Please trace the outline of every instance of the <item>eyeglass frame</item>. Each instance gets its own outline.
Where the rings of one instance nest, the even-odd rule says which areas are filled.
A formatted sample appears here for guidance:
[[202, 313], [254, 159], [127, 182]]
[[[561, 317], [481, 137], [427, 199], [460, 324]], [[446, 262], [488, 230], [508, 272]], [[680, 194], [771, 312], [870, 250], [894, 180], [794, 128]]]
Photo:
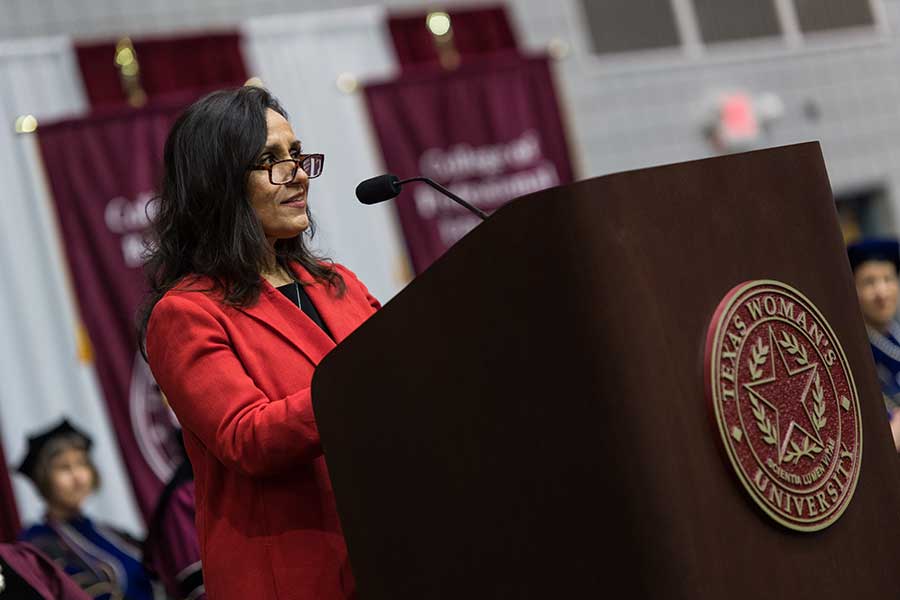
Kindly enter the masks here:
[[[258, 171], [262, 170], [267, 171], [269, 180], [272, 185], [286, 185], [292, 182], [296, 177], [298, 170], [302, 169], [301, 163], [312, 157], [320, 157], [322, 167], [317, 175], [310, 175], [304, 168], [304, 171], [309, 179], [318, 178], [324, 170], [325, 155], [322, 153], [311, 153], [309, 154], [301, 154], [295, 157], [279, 160], [267, 165], [259, 164], [247, 170], [252, 171]], [[289, 179], [283, 182], [275, 182], [272, 178], [272, 170], [277, 164], [286, 162], [294, 162], [294, 168]]]

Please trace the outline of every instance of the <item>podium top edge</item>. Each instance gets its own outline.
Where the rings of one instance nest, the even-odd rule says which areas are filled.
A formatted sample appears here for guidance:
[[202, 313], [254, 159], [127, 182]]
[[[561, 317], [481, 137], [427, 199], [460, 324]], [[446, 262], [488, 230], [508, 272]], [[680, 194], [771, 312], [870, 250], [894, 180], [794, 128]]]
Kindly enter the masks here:
[[819, 139], [809, 141], [712, 156], [656, 165], [652, 165], [598, 175], [576, 180], [572, 182], [526, 194], [515, 198], [491, 213], [491, 217], [504, 212], [516, 205], [528, 203], [530, 199], [540, 197], [553, 190], [569, 189], [587, 184], [595, 184], [602, 181], [611, 181], [625, 177], [633, 177], [638, 174], [646, 172], [662, 170], [666, 171], [716, 162], [742, 161], [753, 156], [805, 152], [812, 153], [824, 162]]

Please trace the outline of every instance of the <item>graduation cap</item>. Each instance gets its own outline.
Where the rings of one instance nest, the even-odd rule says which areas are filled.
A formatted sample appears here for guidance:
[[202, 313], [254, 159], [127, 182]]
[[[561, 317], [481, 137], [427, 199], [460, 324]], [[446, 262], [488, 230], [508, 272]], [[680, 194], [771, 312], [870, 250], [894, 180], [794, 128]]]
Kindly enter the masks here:
[[92, 439], [85, 433], [71, 425], [68, 420], [64, 418], [60, 423], [53, 427], [28, 438], [28, 449], [25, 457], [17, 470], [34, 481], [34, 471], [37, 465], [41, 453], [48, 442], [57, 437], [63, 435], [74, 435], [82, 439], [85, 445], [85, 450], [89, 450], [92, 445]]
[[849, 261], [853, 272], [862, 264], [869, 261], [878, 261], [891, 262], [899, 272], [900, 270], [900, 244], [897, 239], [885, 238], [871, 238], [849, 245], [847, 249]]

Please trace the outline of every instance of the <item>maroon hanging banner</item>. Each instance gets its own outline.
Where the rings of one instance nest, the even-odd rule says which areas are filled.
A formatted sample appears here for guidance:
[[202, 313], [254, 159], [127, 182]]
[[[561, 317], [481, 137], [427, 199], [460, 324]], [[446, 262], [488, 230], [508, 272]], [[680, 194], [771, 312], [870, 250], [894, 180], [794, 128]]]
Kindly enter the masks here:
[[98, 377], [124, 461], [142, 514], [148, 518], [164, 483], [178, 462], [179, 450], [173, 445], [174, 417], [162, 400], [156, 383], [138, 351], [134, 317], [147, 289], [142, 269], [143, 235], [148, 223], [148, 205], [156, 187], [165, 139], [184, 102], [144, 107], [139, 110], [125, 109], [83, 119], [66, 121], [39, 127], [40, 149], [57, 210], [66, 255], [81, 316], [92, 343]]
[[[139, 39], [134, 40], [133, 47], [139, 68], [140, 86], [150, 101], [159, 101], [190, 90], [209, 90], [242, 85], [248, 78], [240, 48], [241, 36], [234, 32], [223, 32], [217, 34]], [[125, 106], [127, 101], [120, 72], [116, 65], [116, 42], [77, 43], [75, 50], [86, 93], [92, 109]]]
[[[418, 175], [429, 177], [485, 211], [492, 212], [515, 197], [573, 181], [567, 144], [547, 58], [527, 58], [506, 56], [482, 60], [451, 72], [443, 71], [404, 75], [395, 81], [367, 86], [365, 91], [371, 118], [389, 171], [403, 178]], [[401, 224], [415, 272], [420, 273], [479, 222], [478, 218], [426, 185], [417, 183], [409, 185], [396, 202]]]
[[[452, 20], [452, 46], [463, 64], [482, 60], [488, 55], [502, 53], [516, 54], [518, 47], [515, 34], [507, 16], [505, 5], [496, 6], [452, 7], [449, 11], [449, 16]], [[398, 63], [403, 71], [425, 66], [440, 67], [440, 55], [434, 34], [425, 26], [427, 13], [414, 12], [391, 15], [387, 21]]]

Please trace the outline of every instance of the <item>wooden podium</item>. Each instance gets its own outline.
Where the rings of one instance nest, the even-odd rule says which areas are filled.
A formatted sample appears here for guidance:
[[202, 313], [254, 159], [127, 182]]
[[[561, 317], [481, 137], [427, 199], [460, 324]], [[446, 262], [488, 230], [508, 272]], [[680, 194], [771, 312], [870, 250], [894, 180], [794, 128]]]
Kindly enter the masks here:
[[[816, 142], [610, 175], [532, 194], [510, 203], [464, 238], [323, 360], [313, 381], [314, 405], [361, 599], [600, 598], [888, 598], [900, 592], [900, 476], [820, 149]], [[777, 279], [801, 290], [818, 307], [843, 345], [859, 394], [864, 444], [858, 486], [846, 512], [831, 526], [817, 533], [797, 533], [775, 523], [752, 502], [725, 457], [705, 392], [703, 343], [718, 301], [737, 283], [755, 279]]]

